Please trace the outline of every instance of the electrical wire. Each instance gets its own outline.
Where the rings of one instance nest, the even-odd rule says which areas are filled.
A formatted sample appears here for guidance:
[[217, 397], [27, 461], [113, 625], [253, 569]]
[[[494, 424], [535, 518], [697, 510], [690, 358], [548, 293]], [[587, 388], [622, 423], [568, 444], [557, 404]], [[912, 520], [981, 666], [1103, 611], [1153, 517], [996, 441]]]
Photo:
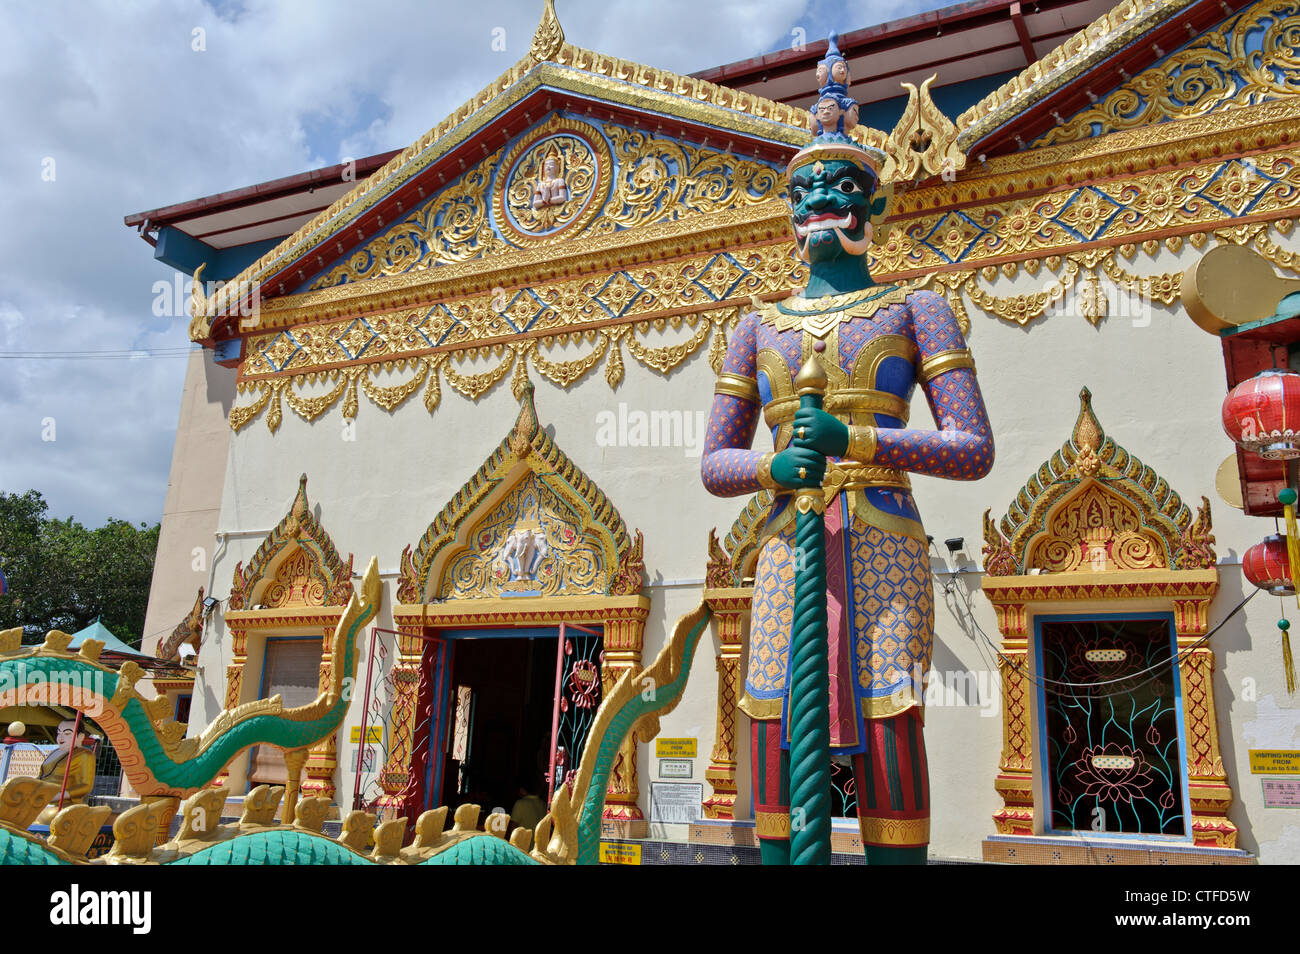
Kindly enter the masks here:
[[189, 347], [173, 347], [175, 348], [141, 349], [80, 350], [56, 351], [0, 351], [0, 360], [38, 361], [43, 360], [115, 360], [145, 358], [172, 358], [185, 357], [197, 349]]
[[[1080, 697], [1081, 693], [1056, 691], [1052, 687], [1063, 687], [1067, 689], [1092, 689], [1112, 685], [1123, 685], [1124, 689], [1106, 693], [1089, 693], [1085, 698], [1098, 699], [1128, 694], [1156, 680], [1159, 676], [1208, 642], [1210, 638], [1240, 611], [1260, 590], [1256, 589], [1244, 598], [1213, 628], [1193, 643], [1173, 655], [1168, 659], [1123, 677], [1086, 683], [1076, 683], [1033, 675], [1020, 663], [1003, 653], [983, 629], [975, 615], [969, 594], [956, 586], [955, 574], [949, 573], [950, 579], [943, 587], [946, 595], [951, 595], [959, 591], [971, 624], [984, 642], [999, 658], [1033, 684], [1054, 695]], [[1135, 684], [1132, 680], [1152, 672], [1151, 678]], [[941, 556], [932, 541], [931, 546], [936, 556]], [[981, 646], [981, 657], [988, 661]]]

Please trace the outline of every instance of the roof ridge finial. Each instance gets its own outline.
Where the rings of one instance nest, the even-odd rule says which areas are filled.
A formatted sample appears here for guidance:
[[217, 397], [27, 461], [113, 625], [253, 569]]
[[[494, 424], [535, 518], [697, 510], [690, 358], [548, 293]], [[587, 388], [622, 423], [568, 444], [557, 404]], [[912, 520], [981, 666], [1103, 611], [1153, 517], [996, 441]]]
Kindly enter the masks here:
[[1092, 408], [1090, 391], [1085, 385], [1080, 392], [1080, 411], [1072, 433], [1071, 440], [1079, 451], [1087, 450], [1095, 453], [1100, 450], [1104, 437], [1104, 432]]
[[544, 11], [531, 41], [530, 56], [536, 63], [551, 60], [559, 53], [565, 42], [565, 36], [554, 7], [554, 0], [545, 0]]
[[525, 378], [519, 389], [520, 410], [510, 436], [511, 448], [518, 457], [523, 458], [529, 453], [533, 438], [541, 427], [535, 408], [534, 397], [535, 386], [532, 381]]

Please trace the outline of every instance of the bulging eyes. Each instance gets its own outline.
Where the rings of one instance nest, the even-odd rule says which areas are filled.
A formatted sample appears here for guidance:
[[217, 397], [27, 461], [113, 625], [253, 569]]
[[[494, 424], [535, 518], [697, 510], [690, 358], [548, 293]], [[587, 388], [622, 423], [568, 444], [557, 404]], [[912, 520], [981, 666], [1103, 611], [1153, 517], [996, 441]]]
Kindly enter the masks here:
[[856, 194], [862, 191], [859, 185], [853, 179], [844, 179], [837, 183], [837, 188], [843, 193], [851, 195]]
[[797, 187], [792, 190], [792, 198], [796, 203], [800, 202], [805, 198], [807, 191], [802, 188]]

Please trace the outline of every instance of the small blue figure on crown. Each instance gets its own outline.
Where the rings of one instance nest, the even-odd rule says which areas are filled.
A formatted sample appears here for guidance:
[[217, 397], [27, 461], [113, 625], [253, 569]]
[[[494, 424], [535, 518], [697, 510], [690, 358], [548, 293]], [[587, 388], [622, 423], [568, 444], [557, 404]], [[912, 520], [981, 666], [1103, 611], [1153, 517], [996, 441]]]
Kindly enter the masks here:
[[827, 53], [817, 67], [816, 76], [820, 87], [818, 102], [810, 110], [810, 128], [815, 137], [822, 142], [849, 141], [847, 134], [858, 124], [858, 103], [848, 95], [848, 87], [851, 81], [848, 65], [837, 46], [838, 33], [830, 33]]

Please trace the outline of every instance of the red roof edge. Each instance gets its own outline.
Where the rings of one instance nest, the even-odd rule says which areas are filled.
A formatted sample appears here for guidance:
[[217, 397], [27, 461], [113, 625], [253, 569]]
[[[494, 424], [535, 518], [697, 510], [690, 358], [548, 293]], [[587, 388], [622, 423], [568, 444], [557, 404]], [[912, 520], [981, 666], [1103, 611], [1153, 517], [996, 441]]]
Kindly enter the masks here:
[[[842, 34], [838, 38], [838, 48], [847, 55], [862, 46], [960, 24], [973, 19], [988, 19], [999, 14], [1009, 19], [1012, 3], [1008, 0], [971, 0], [966, 2]], [[738, 77], [758, 75], [764, 72], [820, 59], [829, 45], [827, 39], [808, 43], [803, 50], [788, 49], [695, 72], [692, 76], [724, 86]]]

